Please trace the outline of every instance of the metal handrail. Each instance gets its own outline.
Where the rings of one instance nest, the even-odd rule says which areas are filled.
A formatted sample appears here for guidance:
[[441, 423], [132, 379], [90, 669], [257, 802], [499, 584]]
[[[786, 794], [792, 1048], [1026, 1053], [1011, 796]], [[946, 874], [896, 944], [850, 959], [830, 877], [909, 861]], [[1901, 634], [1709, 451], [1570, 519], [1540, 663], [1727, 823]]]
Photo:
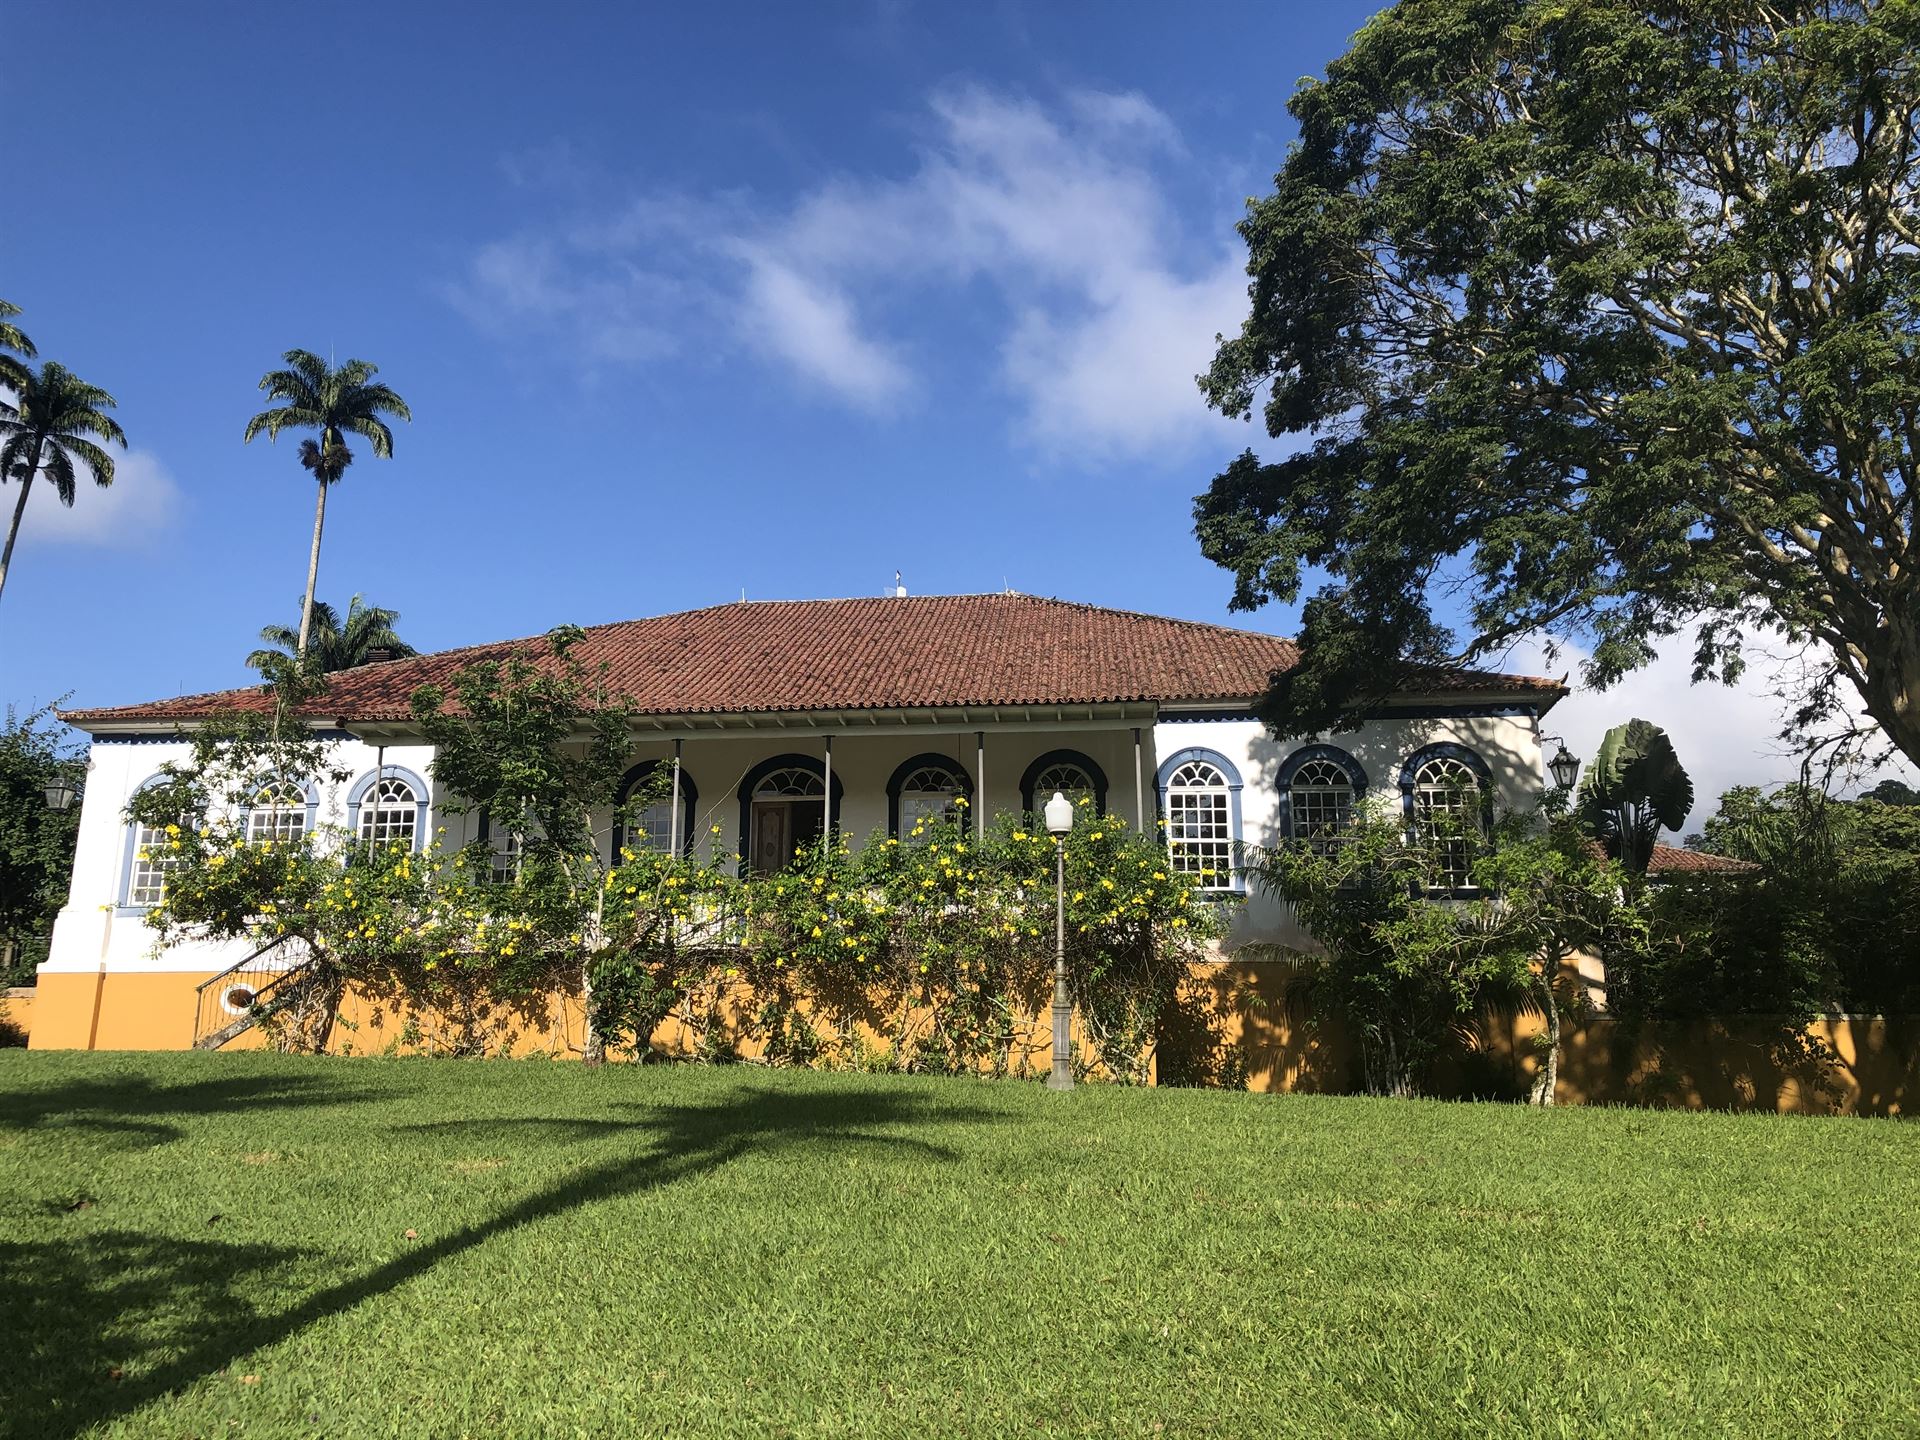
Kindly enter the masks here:
[[269, 997], [283, 982], [307, 969], [311, 957], [288, 963], [264, 962], [263, 958], [297, 935], [286, 934], [277, 937], [196, 986], [194, 1048], [217, 1048], [270, 1013]]

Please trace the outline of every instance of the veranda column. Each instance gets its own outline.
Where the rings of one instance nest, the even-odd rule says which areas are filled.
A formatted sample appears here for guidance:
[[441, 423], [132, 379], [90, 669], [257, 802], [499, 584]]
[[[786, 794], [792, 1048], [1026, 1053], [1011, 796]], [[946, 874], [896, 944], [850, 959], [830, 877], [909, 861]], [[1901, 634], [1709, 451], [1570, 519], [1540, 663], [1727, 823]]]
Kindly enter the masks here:
[[983, 842], [984, 834], [986, 803], [986, 781], [984, 733], [976, 730], [976, 758], [974, 808], [976, 844]]
[[675, 739], [674, 746], [670, 827], [670, 855], [677, 858], [681, 853], [681, 770], [683, 740]]

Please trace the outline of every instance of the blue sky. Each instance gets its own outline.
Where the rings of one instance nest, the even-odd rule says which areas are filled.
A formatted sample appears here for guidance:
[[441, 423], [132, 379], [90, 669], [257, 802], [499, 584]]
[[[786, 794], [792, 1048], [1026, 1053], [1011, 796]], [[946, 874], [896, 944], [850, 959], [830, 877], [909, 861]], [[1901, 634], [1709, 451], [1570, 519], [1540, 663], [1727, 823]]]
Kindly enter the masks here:
[[[1292, 83], [1338, 54], [1371, 5], [1074, 5], [338, 6], [308, 31], [262, 5], [107, 6], [15, 0], [4, 25], [9, 52], [57, 58], [14, 69], [12, 113], [60, 119], [57, 151], [0, 231], [0, 289], [42, 351], [116, 394], [133, 449], [112, 492], [84, 491], [72, 513], [35, 497], [0, 607], [0, 701], [111, 704], [242, 683], [258, 627], [297, 619], [313, 500], [291, 442], [240, 444], [259, 376], [290, 346], [372, 359], [415, 410], [390, 462], [363, 457], [331, 498], [319, 595], [342, 604], [354, 590], [403, 613], [402, 632], [423, 650], [736, 599], [875, 594], [900, 570], [915, 593], [1017, 589], [1200, 619], [1226, 620], [1227, 578], [1197, 553], [1190, 499], [1257, 432], [1208, 413], [1191, 381], [1244, 307], [1244, 254], [1232, 225], [1285, 155]], [[1710, 700], [1665, 681], [1644, 702], [1679, 709]], [[1231, 622], [1288, 633], [1296, 617], [1276, 608]]]

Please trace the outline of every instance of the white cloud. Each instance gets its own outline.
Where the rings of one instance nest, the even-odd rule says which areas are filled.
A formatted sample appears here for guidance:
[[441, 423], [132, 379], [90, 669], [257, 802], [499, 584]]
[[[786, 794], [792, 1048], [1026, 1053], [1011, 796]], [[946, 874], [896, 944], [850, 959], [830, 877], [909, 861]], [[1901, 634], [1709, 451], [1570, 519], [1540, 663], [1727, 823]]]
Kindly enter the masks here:
[[959, 306], [997, 333], [997, 360], [982, 378], [1012, 394], [1017, 434], [1041, 450], [1098, 458], [1154, 452], [1176, 455], [1228, 424], [1206, 411], [1192, 379], [1210, 360], [1214, 334], [1234, 329], [1246, 307], [1243, 261], [1220, 227], [1196, 242], [1182, 234], [1170, 196], [1175, 166], [1191, 168], [1172, 120], [1137, 93], [1070, 92], [1055, 107], [970, 86], [932, 95], [911, 167], [899, 176], [835, 175], [778, 204], [750, 194], [648, 193], [607, 214], [581, 216], [480, 248], [452, 296], [475, 321], [547, 328], [597, 360], [645, 360], [711, 348], [714, 335], [733, 336], [738, 349], [860, 409], [884, 413], [910, 400], [923, 378], [909, 357], [955, 354], [952, 314]]
[[[153, 453], [137, 449], [115, 456], [115, 475], [111, 486], [99, 487], [76, 466], [77, 491], [72, 508], [61, 505], [56, 491], [43, 472], [34, 480], [22, 526], [23, 543], [67, 543], [132, 549], [145, 546], [172, 525], [180, 500], [180, 491], [166, 467]], [[18, 494], [9, 486], [0, 488], [8, 519]]]
[[755, 255], [749, 259], [749, 274], [742, 323], [744, 333], [786, 362], [802, 379], [819, 383], [857, 405], [878, 411], [900, 396], [912, 384], [908, 370], [887, 347], [860, 334], [850, 305], [841, 290], [828, 283], [805, 277], [777, 259]]
[[[1800, 758], [1778, 737], [1785, 719], [1776, 677], [1795, 663], [1782, 655], [1751, 654], [1748, 668], [1737, 685], [1691, 684], [1691, 636], [1672, 639], [1653, 663], [1602, 692], [1579, 685], [1579, 666], [1587, 656], [1576, 648], [1564, 647], [1549, 661], [1538, 643], [1523, 643], [1507, 658], [1506, 669], [1557, 676], [1569, 671], [1574, 691], [1541, 722], [1546, 733], [1564, 735], [1571, 750], [1588, 764], [1608, 729], [1631, 718], [1645, 719], [1666, 729], [1694, 783], [1695, 805], [1685, 829], [1694, 832], [1716, 809], [1720, 794], [1736, 785], [1776, 786], [1800, 778]], [[1840, 793], [1853, 794], [1885, 775], [1917, 780], [1912, 767], [1902, 763], [1872, 773], [1845, 777], [1838, 785]]]

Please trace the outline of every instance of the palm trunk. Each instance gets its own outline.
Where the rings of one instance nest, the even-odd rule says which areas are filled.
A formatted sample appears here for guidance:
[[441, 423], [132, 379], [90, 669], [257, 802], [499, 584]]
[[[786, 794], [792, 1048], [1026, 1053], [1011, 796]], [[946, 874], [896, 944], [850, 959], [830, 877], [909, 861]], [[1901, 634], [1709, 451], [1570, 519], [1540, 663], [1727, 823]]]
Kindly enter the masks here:
[[328, 484], [323, 477], [319, 483], [307, 581], [296, 651], [297, 656], [304, 657], [308, 645], [315, 595], [324, 521], [325, 506]]
[[0, 549], [0, 592], [4, 591], [5, 582], [32, 481], [37, 473], [45, 442], [37, 440], [32, 458], [20, 481], [20, 493], [15, 505], [3, 549]]

